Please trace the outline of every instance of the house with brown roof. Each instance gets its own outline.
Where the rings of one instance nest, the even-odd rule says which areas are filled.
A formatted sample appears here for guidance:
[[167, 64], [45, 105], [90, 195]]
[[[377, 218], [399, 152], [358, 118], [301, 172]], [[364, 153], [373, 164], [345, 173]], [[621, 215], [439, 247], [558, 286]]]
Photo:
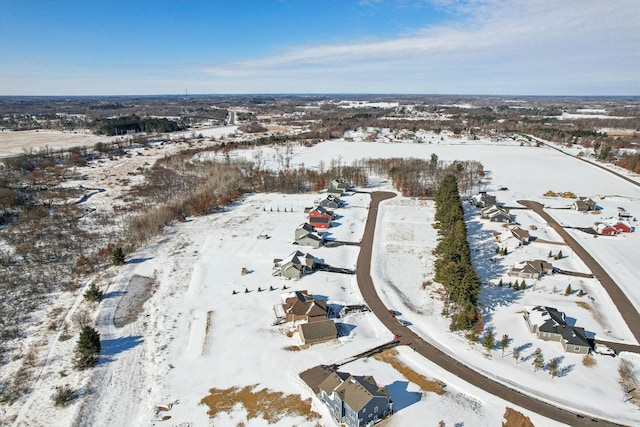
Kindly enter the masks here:
[[524, 245], [528, 244], [530, 240], [530, 234], [528, 230], [523, 229], [519, 227], [515, 227], [511, 229], [511, 231], [512, 235]]
[[313, 295], [309, 294], [306, 290], [284, 294], [282, 295], [283, 301], [282, 306], [286, 322], [305, 321], [311, 323], [326, 320], [328, 309], [324, 300], [315, 299]]
[[330, 341], [338, 338], [338, 334], [336, 326], [332, 319], [328, 319], [309, 323], [302, 323], [298, 325], [298, 332], [303, 344], [313, 344]]
[[547, 261], [541, 260], [533, 260], [521, 263], [517, 266], [512, 267], [508, 274], [511, 276], [526, 278], [537, 279], [541, 278], [544, 274], [553, 274], [553, 265]]
[[393, 403], [387, 388], [378, 386], [373, 376], [355, 376], [347, 373], [335, 371], [328, 375], [319, 385], [320, 396], [329, 408], [336, 423], [350, 427], [362, 427], [374, 424], [393, 413]]
[[552, 307], [538, 306], [526, 306], [523, 315], [530, 331], [535, 334], [540, 339], [548, 341], [556, 341], [560, 342], [566, 352], [582, 354], [587, 354], [591, 347], [586, 337], [584, 328], [567, 325], [565, 318], [565, 314]]

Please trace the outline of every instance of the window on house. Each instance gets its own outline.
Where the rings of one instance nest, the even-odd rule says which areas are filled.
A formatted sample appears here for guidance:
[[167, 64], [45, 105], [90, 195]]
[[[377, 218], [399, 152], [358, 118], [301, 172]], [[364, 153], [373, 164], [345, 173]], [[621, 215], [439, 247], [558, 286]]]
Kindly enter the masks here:
[[378, 411], [378, 406], [374, 407], [374, 413], [377, 413]]
[[574, 349], [574, 351], [579, 352], [580, 350], [580, 348], [576, 346]]
[[365, 413], [366, 413], [366, 408], [367, 407], [363, 408], [362, 412]]

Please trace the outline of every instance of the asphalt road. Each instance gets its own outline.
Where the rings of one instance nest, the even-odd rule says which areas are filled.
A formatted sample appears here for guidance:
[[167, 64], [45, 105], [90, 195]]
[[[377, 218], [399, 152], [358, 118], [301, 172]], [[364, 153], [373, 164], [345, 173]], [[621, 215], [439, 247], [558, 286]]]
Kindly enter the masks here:
[[371, 197], [371, 202], [357, 265], [357, 279], [360, 290], [365, 300], [372, 311], [389, 330], [403, 343], [410, 345], [414, 350], [441, 367], [467, 382], [511, 403], [554, 420], [573, 426], [591, 426], [596, 423], [600, 426], [615, 426], [620, 425], [601, 419], [594, 419], [556, 407], [501, 384], [483, 375], [444, 353], [424, 340], [405, 326], [400, 325], [396, 318], [389, 313], [389, 309], [382, 302], [377, 294], [370, 274], [372, 246], [378, 211], [378, 206], [381, 201], [395, 197], [395, 193], [387, 192], [372, 192]]

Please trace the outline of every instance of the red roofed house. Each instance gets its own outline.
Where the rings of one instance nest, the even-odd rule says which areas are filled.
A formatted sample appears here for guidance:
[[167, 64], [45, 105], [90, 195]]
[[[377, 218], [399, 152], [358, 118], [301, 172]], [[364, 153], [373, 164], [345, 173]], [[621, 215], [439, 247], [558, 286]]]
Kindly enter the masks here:
[[596, 222], [592, 227], [598, 234], [603, 235], [617, 235], [619, 232], [615, 227], [610, 225], [606, 223], [598, 222]]
[[616, 223], [618, 224], [613, 225], [613, 227], [621, 233], [629, 233], [633, 231], [633, 228], [629, 225], [625, 223], [621, 222]]
[[316, 228], [330, 228], [330, 223], [332, 219], [332, 214], [328, 211], [318, 206], [317, 208], [309, 212], [309, 224]]

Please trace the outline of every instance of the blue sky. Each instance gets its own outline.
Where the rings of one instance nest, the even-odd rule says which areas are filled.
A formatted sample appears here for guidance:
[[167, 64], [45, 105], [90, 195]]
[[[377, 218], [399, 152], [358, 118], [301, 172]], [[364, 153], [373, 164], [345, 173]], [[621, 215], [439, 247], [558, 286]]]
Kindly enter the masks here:
[[211, 93], [384, 93], [540, 95], [640, 95], [640, 0], [628, 0], [234, 0], [191, 1], [187, 0], [72, 1], [60, 0], [0, 0], [0, 95], [93, 95]]

